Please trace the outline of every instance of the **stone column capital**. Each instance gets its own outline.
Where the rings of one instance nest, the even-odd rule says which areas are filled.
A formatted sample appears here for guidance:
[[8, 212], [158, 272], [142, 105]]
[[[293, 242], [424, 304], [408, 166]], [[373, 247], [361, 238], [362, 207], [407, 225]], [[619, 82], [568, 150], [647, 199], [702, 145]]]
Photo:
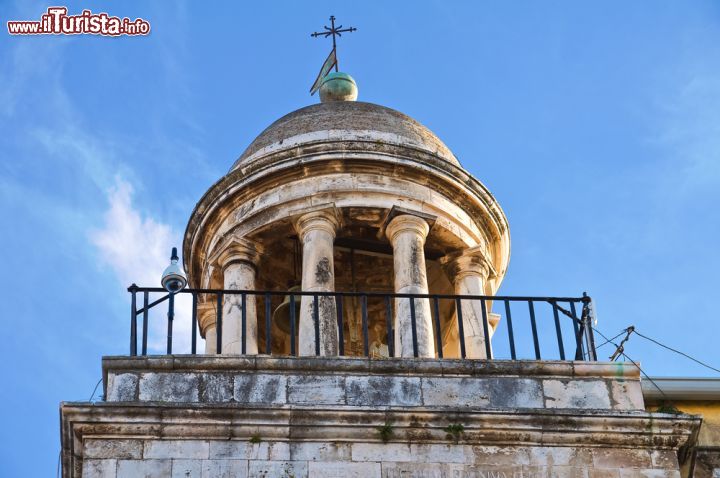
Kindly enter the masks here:
[[403, 232], [412, 232], [418, 236], [424, 241], [429, 233], [430, 226], [425, 218], [410, 214], [402, 214], [396, 216], [390, 220], [385, 229], [386, 236], [393, 245], [397, 236], [397, 235]]
[[294, 227], [301, 240], [309, 232], [313, 230], [321, 230], [329, 234], [334, 238], [337, 230], [341, 224], [341, 215], [334, 205], [327, 206], [311, 210], [300, 214], [294, 222]]
[[480, 276], [483, 281], [496, 275], [494, 268], [486, 256], [485, 251], [479, 246], [477, 246], [457, 253], [449, 254], [440, 259], [441, 264], [445, 267], [448, 273], [455, 281], [460, 280], [468, 276]]
[[231, 264], [240, 262], [249, 264], [256, 268], [263, 250], [262, 246], [255, 241], [245, 238], [232, 237], [232, 238], [219, 246], [217, 252], [211, 257], [210, 262], [218, 265], [223, 271]]
[[197, 308], [197, 316], [199, 329], [202, 337], [205, 338], [207, 329], [216, 325], [217, 301], [212, 300], [208, 300], [203, 302], [199, 302]]

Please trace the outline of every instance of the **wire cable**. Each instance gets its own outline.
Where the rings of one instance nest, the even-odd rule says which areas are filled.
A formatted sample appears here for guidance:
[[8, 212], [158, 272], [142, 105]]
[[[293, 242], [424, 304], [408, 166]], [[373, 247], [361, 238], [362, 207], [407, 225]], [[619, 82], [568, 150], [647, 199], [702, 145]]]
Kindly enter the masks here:
[[92, 402], [98, 387], [102, 381], [102, 376], [97, 383], [88, 401]]
[[[638, 364], [623, 351], [622, 355], [635, 365], [641, 373], [660, 393], [664, 397], [667, 402], [671, 402], [667, 396], [664, 392], [643, 370]], [[614, 345], [619, 348], [619, 345], [615, 343], [601, 332], [595, 327], [591, 328], [610, 343]]]
[[611, 341], [616, 339], [625, 333], [627, 329], [623, 329], [622, 331], [615, 336], [610, 339], [606, 340], [601, 344], [595, 347], [598, 349], [603, 346], [609, 343], [611, 343]]
[[651, 379], [637, 363], [624, 352], [622, 352], [623, 357], [627, 358], [631, 362], [639, 369], [641, 373], [647, 380], [651, 382], [654, 387], [660, 392], [667, 402], [671, 403], [671, 401], [661, 388], [657, 384], [656, 382]]
[[716, 372], [720, 373], [720, 369], [716, 368], [693, 357], [685, 353], [668, 346], [661, 343], [656, 340], [642, 334], [635, 329], [636, 336], [637, 335], [668, 350], [669, 350], [683, 356], [707, 368]]

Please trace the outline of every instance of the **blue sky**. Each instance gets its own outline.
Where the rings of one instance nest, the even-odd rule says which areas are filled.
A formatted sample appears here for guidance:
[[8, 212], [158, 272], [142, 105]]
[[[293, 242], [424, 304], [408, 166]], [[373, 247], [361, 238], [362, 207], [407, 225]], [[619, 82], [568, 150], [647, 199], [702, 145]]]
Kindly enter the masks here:
[[[492, 191], [507, 214], [511, 228], [512, 258], [501, 292], [510, 295], [578, 295], [587, 290], [597, 302], [600, 331], [613, 335], [632, 323], [644, 333], [719, 366], [718, 317], [720, 201], [720, 7], [717, 2], [343, 2], [188, 2], [70, 2], [71, 14], [86, 8], [150, 21], [153, 32], [147, 37], [0, 37], [0, 253], [6, 272], [0, 276], [4, 344], [0, 476], [52, 476], [59, 448], [58, 405], [61, 400], [88, 400], [100, 375], [100, 356], [128, 353], [128, 283], [155, 285], [171, 246], [178, 245], [195, 201], [225, 172], [253, 138], [277, 117], [318, 100], [306, 94], [330, 46], [328, 41], [308, 37], [332, 15], [359, 31], [340, 40], [340, 66], [359, 83], [360, 99], [393, 107], [421, 121], [442, 138], [464, 165]], [[633, 336], [625, 350], [652, 375], [713, 375], [708, 371]], [[37, 19], [50, 4], [0, 2], [1, 21]]]

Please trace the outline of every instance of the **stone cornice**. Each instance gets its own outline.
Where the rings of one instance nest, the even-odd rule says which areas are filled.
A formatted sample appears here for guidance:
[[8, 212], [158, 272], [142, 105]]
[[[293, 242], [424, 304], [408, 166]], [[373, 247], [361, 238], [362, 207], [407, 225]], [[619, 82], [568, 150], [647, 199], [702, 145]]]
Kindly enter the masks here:
[[232, 372], [244, 370], [278, 372], [292, 371], [299, 372], [339, 372], [364, 374], [389, 373], [401, 375], [419, 374], [463, 376], [503, 375], [561, 377], [572, 378], [602, 378], [632, 380], [640, 380], [640, 370], [632, 364], [611, 362], [503, 360], [411, 359], [405, 358], [369, 359], [346, 357], [309, 357], [227, 356], [205, 355], [169, 355], [158, 357], [103, 356], [103, 372], [106, 377], [109, 371], [119, 372], [136, 371], [227, 371]]
[[600, 446], [614, 448], [679, 449], [692, 439], [702, 420], [696, 416], [659, 414], [640, 412], [587, 412], [500, 410], [445, 410], [441, 413], [434, 409], [375, 409], [363, 406], [352, 410], [315, 406], [274, 406], [202, 405], [194, 404], [190, 407], [157, 403], [66, 403], [61, 404], [62, 439], [65, 444], [74, 442], [76, 457], [83, 439], [95, 436], [106, 436], [136, 438], [246, 440], [259, 433], [266, 441], [286, 439], [361, 442], [380, 442], [377, 428], [392, 422], [394, 431], [391, 442], [408, 443], [447, 443], [446, 426], [450, 423], [462, 423], [464, 427], [462, 445], [485, 445]]

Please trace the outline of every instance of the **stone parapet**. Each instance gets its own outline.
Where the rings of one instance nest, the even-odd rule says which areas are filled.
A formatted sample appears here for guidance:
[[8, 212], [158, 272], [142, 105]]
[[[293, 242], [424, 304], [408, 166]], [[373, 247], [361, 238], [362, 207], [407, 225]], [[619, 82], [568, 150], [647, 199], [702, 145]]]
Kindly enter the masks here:
[[551, 409], [640, 411], [644, 408], [637, 367], [620, 364], [592, 364], [581, 362], [491, 361], [399, 359], [377, 360], [345, 358], [164, 356], [160, 357], [106, 357], [103, 362], [106, 384], [106, 398], [110, 402], [198, 403], [251, 405], [261, 403], [288, 407], [310, 404], [350, 407], [413, 407], [465, 409]]

